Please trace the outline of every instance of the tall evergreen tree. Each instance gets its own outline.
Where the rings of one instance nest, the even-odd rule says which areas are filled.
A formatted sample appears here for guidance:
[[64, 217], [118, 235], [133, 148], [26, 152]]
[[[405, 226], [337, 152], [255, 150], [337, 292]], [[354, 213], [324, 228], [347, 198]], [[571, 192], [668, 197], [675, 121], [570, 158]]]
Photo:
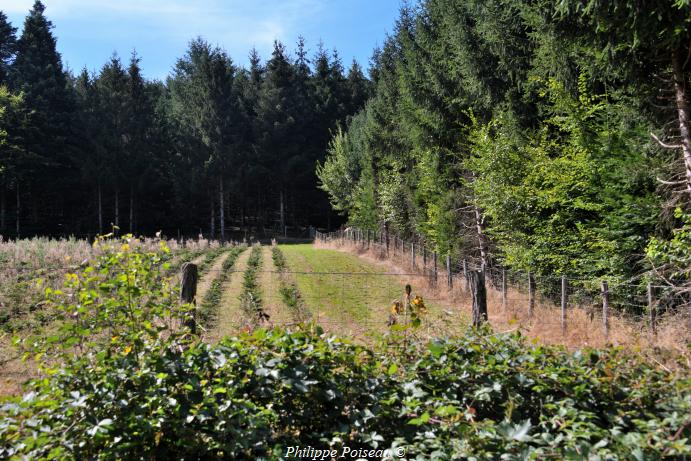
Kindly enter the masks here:
[[99, 121], [98, 132], [98, 143], [102, 156], [102, 166], [105, 170], [108, 183], [113, 192], [113, 223], [118, 229], [121, 225], [120, 218], [122, 189], [127, 178], [126, 163], [128, 143], [130, 137], [128, 132], [130, 115], [128, 104], [128, 78], [127, 73], [118, 57], [114, 54], [110, 60], [102, 69], [95, 83], [96, 87], [96, 103], [97, 117]]
[[292, 138], [296, 127], [295, 96], [293, 89], [295, 73], [284, 45], [276, 40], [271, 59], [267, 62], [265, 79], [262, 86], [257, 109], [257, 114], [259, 129], [257, 141], [262, 158], [262, 162], [270, 173], [272, 181], [278, 190], [279, 212], [279, 226], [281, 233], [286, 234], [286, 187], [291, 175], [293, 163], [300, 151], [300, 146], [293, 143]]
[[[192, 41], [185, 57], [179, 60], [176, 65], [172, 88], [176, 112], [186, 127], [197, 136], [205, 147], [204, 167], [208, 174], [217, 183], [218, 203], [221, 239], [225, 240], [225, 198], [224, 181], [233, 162], [240, 156], [246, 131], [244, 117], [240, 110], [240, 99], [234, 87], [235, 68], [230, 59], [222, 49], [212, 47], [200, 38]], [[212, 197], [211, 222], [215, 222], [213, 203]]]
[[128, 115], [125, 129], [127, 138], [125, 154], [125, 164], [123, 168], [129, 191], [129, 211], [128, 222], [129, 232], [134, 232], [136, 219], [135, 210], [136, 198], [139, 193], [143, 180], [155, 164], [151, 156], [151, 135], [154, 113], [152, 102], [146, 90], [146, 84], [139, 65], [140, 59], [133, 51], [127, 72], [128, 86], [126, 96], [127, 111]]
[[7, 85], [9, 81], [10, 68], [16, 52], [16, 28], [14, 28], [8, 20], [4, 12], [0, 11], [0, 85]]
[[[12, 67], [13, 87], [17, 91], [22, 93], [28, 112], [28, 117], [22, 129], [24, 131], [22, 147], [27, 157], [33, 158], [31, 171], [31, 175], [34, 180], [26, 184], [31, 193], [33, 217], [37, 225], [40, 205], [45, 212], [61, 208], [62, 195], [54, 193], [65, 186], [65, 182], [69, 177], [69, 160], [68, 143], [71, 133], [73, 106], [60, 56], [56, 49], [56, 41], [52, 33], [53, 24], [44, 16], [45, 6], [37, 0], [26, 19], [22, 33], [17, 43], [17, 54]], [[17, 184], [18, 203], [20, 203], [20, 184], [23, 180], [19, 180]], [[46, 201], [53, 206], [46, 206]]]

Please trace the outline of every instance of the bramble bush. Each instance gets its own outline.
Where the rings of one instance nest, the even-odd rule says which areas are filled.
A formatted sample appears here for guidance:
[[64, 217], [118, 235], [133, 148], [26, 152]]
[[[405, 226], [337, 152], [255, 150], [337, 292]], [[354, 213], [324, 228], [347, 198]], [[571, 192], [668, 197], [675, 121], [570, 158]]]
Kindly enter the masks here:
[[[318, 328], [294, 332], [260, 329], [209, 346], [182, 332], [157, 330], [142, 333], [139, 325], [146, 321], [156, 326], [160, 310], [134, 306], [136, 322], [124, 315], [117, 339], [110, 338], [80, 354], [62, 354], [63, 365], [51, 368], [48, 377], [31, 382], [24, 397], [7, 400], [0, 409], [0, 459], [282, 459], [288, 446], [371, 448], [406, 447], [407, 459], [589, 459], [678, 459], [691, 454], [691, 381], [686, 370], [673, 373], [658, 368], [621, 349], [567, 351], [560, 347], [530, 345], [518, 334], [493, 334], [489, 329], [471, 330], [462, 338], [440, 339], [425, 346], [410, 344], [410, 353], [392, 353], [383, 347], [368, 348], [321, 333]], [[130, 308], [130, 296], [143, 305], [168, 299], [164, 292], [155, 293], [157, 277], [144, 272], [156, 270], [155, 257], [115, 251], [111, 267], [129, 268], [131, 276], [136, 273], [140, 291], [133, 293], [129, 283], [100, 280], [112, 304], [103, 311]], [[79, 273], [71, 300], [74, 304], [95, 289]], [[101, 310], [100, 304], [89, 304], [86, 311]], [[186, 316], [182, 307], [173, 314]]]

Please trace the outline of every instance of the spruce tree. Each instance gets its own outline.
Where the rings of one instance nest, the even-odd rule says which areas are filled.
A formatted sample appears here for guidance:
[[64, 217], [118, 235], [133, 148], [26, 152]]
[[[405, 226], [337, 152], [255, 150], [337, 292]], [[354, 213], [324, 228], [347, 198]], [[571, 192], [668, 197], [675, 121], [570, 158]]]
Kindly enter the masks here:
[[10, 66], [16, 51], [16, 28], [14, 28], [8, 20], [4, 12], [0, 11], [0, 85], [7, 85], [9, 81]]
[[[74, 108], [66, 77], [52, 32], [53, 25], [44, 15], [45, 6], [37, 0], [26, 18], [21, 36], [17, 43], [17, 53], [12, 68], [12, 80], [15, 91], [22, 92], [28, 115], [22, 128], [22, 149], [31, 166], [23, 170], [24, 176], [32, 178], [26, 185], [31, 195], [32, 214], [34, 225], [42, 225], [38, 222], [39, 216], [47, 223], [55, 222], [51, 214], [61, 214], [65, 195], [59, 193], [72, 180], [69, 153], [69, 144], [71, 137], [71, 127]], [[17, 202], [20, 203], [20, 184], [24, 180], [20, 178], [17, 188]]]
[[[192, 135], [196, 136], [204, 147], [203, 167], [211, 180], [217, 184], [218, 204], [221, 240], [225, 240], [225, 181], [229, 173], [230, 166], [240, 157], [245, 134], [245, 120], [241, 111], [239, 95], [234, 87], [234, 80], [236, 70], [227, 54], [219, 48], [214, 48], [202, 39], [197, 39], [192, 41], [185, 57], [176, 64], [174, 79], [171, 80], [176, 113], [182, 123]], [[211, 215], [211, 232], [213, 235], [215, 223], [214, 192], [213, 187], [210, 191]]]

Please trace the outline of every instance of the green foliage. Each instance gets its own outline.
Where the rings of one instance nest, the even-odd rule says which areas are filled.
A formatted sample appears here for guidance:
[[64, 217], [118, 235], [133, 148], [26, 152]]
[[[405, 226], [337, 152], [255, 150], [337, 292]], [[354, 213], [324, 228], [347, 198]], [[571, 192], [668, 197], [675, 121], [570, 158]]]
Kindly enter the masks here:
[[287, 268], [287, 263], [285, 257], [283, 253], [277, 246], [272, 246], [272, 260], [276, 269], [280, 272], [284, 272]]
[[465, 338], [437, 341], [400, 361], [342, 340], [307, 333], [257, 330], [253, 335], [225, 339], [215, 346], [198, 343], [182, 350], [172, 342], [158, 342], [129, 353], [100, 353], [93, 362], [81, 356], [46, 380], [37, 380], [25, 398], [4, 404], [0, 426], [0, 455], [6, 458], [84, 459], [93, 457], [130, 459], [177, 458], [282, 459], [288, 446], [371, 448], [405, 447], [407, 459], [490, 459], [502, 455], [506, 459], [583, 459], [596, 456], [602, 459], [669, 459], [690, 454], [691, 382], [650, 366], [620, 350], [567, 352], [561, 348], [528, 346], [518, 335], [494, 335], [487, 331], [470, 332]]
[[[513, 126], [501, 119], [484, 126], [475, 125], [470, 134], [473, 155], [465, 164], [474, 175], [469, 184], [477, 204], [489, 218], [488, 231], [499, 245], [507, 264], [522, 270], [543, 274], [560, 274], [589, 277], [630, 277], [637, 268], [630, 256], [641, 252], [645, 243], [643, 236], [653, 230], [655, 218], [655, 201], [652, 197], [653, 183], [646, 157], [634, 149], [636, 136], [643, 127], [633, 124], [627, 128], [612, 105], [606, 105], [604, 97], [591, 96], [582, 77], [578, 98], [571, 97], [554, 79], [545, 85], [543, 95], [548, 98], [552, 116], [542, 129], [527, 134], [526, 139], [517, 138], [512, 132]], [[642, 178], [642, 182], [631, 181], [632, 174]]]
[[93, 244], [99, 246], [101, 254], [94, 262], [66, 275], [63, 289], [45, 288], [47, 308], [55, 322], [22, 339], [17, 338], [27, 357], [32, 356], [49, 369], [61, 361], [88, 355], [90, 361], [97, 360], [101, 354], [121, 353], [126, 354], [132, 350], [139, 351], [147, 344], [160, 338], [162, 332], [170, 330], [170, 320], [184, 318], [190, 307], [179, 304], [179, 287], [167, 272], [168, 264], [163, 262], [163, 256], [170, 251], [162, 240], [158, 251], [146, 252], [129, 245], [134, 238], [129, 234], [120, 241], [101, 237]]
[[198, 270], [200, 274], [205, 273], [222, 254], [228, 250], [228, 248], [221, 245], [210, 249], [205, 251], [203, 260], [199, 263]]
[[675, 217], [681, 221], [681, 227], [673, 230], [671, 238], [667, 240], [655, 237], [652, 237], [646, 249], [647, 260], [653, 269], [655, 277], [662, 277], [668, 282], [680, 287], [688, 287], [691, 280], [691, 214], [683, 212], [681, 208], [675, 209]]

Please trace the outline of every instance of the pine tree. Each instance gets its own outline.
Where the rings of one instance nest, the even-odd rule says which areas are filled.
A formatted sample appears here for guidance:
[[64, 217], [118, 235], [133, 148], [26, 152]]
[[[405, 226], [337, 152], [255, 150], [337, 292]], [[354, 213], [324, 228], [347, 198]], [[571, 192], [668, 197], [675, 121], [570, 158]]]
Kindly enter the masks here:
[[146, 91], [146, 87], [139, 64], [140, 58], [133, 51], [127, 73], [127, 86], [126, 101], [127, 107], [126, 136], [125, 157], [126, 161], [124, 169], [129, 191], [129, 209], [128, 226], [131, 233], [135, 231], [135, 198], [138, 194], [139, 189], [148, 169], [151, 169], [153, 162], [150, 153], [150, 133], [153, 121], [153, 108], [150, 98]]
[[350, 115], [356, 114], [358, 112], [363, 108], [365, 103], [370, 96], [370, 87], [369, 82], [365, 76], [359, 63], [354, 58], [349, 69], [346, 83], [347, 93], [346, 97], [347, 105], [346, 113]]
[[301, 147], [294, 144], [292, 140], [297, 121], [295, 115], [295, 100], [293, 90], [295, 75], [294, 69], [288, 57], [287, 52], [283, 44], [275, 41], [271, 59], [267, 62], [265, 78], [262, 87], [258, 103], [257, 116], [259, 129], [257, 141], [262, 158], [261, 162], [270, 174], [271, 181], [277, 186], [279, 198], [279, 227], [282, 234], [286, 234], [286, 187], [292, 169], [293, 161], [299, 153]]
[[16, 28], [14, 28], [8, 20], [6, 15], [0, 10], [0, 85], [7, 85], [9, 81], [10, 67], [11, 63], [16, 51]]
[[[17, 53], [12, 68], [13, 89], [22, 93], [28, 114], [23, 127], [22, 148], [27, 159], [32, 159], [31, 166], [24, 170], [25, 176], [32, 176], [26, 187], [30, 191], [34, 223], [39, 226], [38, 219], [39, 211], [43, 212], [42, 217], [48, 222], [53, 222], [49, 213], [60, 213], [65, 196], [56, 192], [67, 189], [66, 184], [71, 181], [69, 149], [72, 119], [74, 112], [73, 100], [68, 88], [67, 76], [63, 70], [60, 56], [56, 49], [56, 41], [52, 33], [52, 24], [44, 15], [45, 6], [37, 0], [25, 21], [23, 31], [17, 43]], [[21, 179], [17, 184], [18, 204], [19, 200]]]
[[110, 60], [102, 69], [95, 83], [96, 87], [96, 107], [98, 123], [98, 129], [97, 140], [102, 157], [100, 161], [107, 174], [108, 185], [113, 191], [113, 223], [117, 231], [120, 226], [121, 194], [127, 175], [126, 167], [128, 135], [128, 127], [130, 114], [128, 108], [128, 78], [127, 73], [117, 55], [113, 55]]
[[[207, 173], [217, 184], [221, 239], [225, 240], [225, 190], [224, 185], [230, 167], [241, 155], [245, 133], [245, 120], [241, 110], [239, 95], [234, 87], [235, 68], [226, 53], [218, 48], [213, 48], [200, 38], [192, 41], [185, 57], [179, 60], [176, 66], [172, 86], [176, 112], [183, 124], [193, 135], [198, 137], [205, 149], [203, 164]], [[214, 199], [211, 193], [211, 226], [213, 230], [215, 220]]]

